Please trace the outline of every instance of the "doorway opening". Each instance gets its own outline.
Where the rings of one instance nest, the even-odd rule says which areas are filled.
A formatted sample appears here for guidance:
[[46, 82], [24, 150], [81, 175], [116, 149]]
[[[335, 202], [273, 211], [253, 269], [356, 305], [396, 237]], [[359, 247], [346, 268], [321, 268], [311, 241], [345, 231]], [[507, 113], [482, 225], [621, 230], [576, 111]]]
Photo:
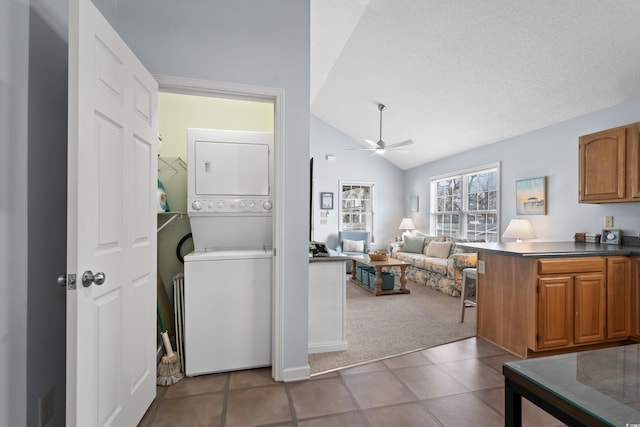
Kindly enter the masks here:
[[[158, 167], [158, 177], [166, 191], [169, 213], [159, 213], [158, 224], [158, 259], [159, 273], [168, 295], [172, 299], [170, 290], [173, 277], [184, 269], [179, 258], [193, 250], [193, 244], [187, 237], [190, 232], [189, 218], [186, 214], [187, 184], [186, 164], [187, 160], [187, 128], [202, 128], [270, 132], [274, 134], [274, 205], [273, 226], [274, 248], [279, 247], [282, 239], [280, 190], [282, 186], [282, 163], [283, 95], [281, 89], [275, 89], [163, 76], [155, 76], [159, 84], [158, 105], [159, 133], [160, 143]], [[282, 295], [282, 261], [275, 256], [272, 268], [272, 375], [275, 380], [282, 380], [283, 375], [281, 343]]]

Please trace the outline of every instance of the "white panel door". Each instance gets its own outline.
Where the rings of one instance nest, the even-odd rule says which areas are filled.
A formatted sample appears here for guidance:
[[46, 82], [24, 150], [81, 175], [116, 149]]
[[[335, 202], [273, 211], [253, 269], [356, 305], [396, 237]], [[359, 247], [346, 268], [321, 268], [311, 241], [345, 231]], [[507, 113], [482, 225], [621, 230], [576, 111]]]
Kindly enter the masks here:
[[[77, 274], [75, 290], [67, 288], [67, 426], [132, 426], [137, 424], [155, 397], [156, 379], [156, 228], [155, 193], [157, 170], [157, 83], [118, 35], [89, 0], [70, 0], [69, 5], [69, 110], [68, 175], [68, 240], [67, 273]], [[94, 281], [83, 280], [83, 273], [91, 271], [96, 277]], [[103, 284], [98, 284], [98, 271], [106, 276]]]

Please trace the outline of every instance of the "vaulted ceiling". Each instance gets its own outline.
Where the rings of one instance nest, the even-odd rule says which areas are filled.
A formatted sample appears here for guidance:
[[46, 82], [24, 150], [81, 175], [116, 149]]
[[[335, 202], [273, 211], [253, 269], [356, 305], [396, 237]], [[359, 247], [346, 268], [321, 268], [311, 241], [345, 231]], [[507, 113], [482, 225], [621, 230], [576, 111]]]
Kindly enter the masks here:
[[404, 170], [432, 161], [538, 129], [614, 105], [640, 96], [640, 1], [633, 0], [311, 0], [311, 114], [359, 142], [348, 148], [365, 147], [364, 139], [378, 140], [379, 112], [376, 104], [385, 103], [382, 138], [388, 144], [408, 139], [415, 141], [408, 153], [387, 152], [382, 156]]

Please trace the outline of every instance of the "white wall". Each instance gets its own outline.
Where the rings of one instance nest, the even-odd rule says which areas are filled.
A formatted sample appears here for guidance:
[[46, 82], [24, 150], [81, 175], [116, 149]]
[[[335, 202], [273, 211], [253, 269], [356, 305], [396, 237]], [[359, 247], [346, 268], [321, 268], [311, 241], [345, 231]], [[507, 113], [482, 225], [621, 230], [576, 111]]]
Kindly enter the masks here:
[[547, 176], [548, 215], [531, 215], [527, 216], [535, 230], [539, 240], [572, 240], [575, 231], [601, 232], [605, 215], [614, 215], [614, 227], [622, 230], [624, 235], [637, 236], [640, 231], [640, 203], [605, 204], [599, 205], [578, 203], [578, 137], [593, 132], [640, 121], [640, 98], [623, 104], [477, 149], [408, 170], [405, 174], [405, 195], [418, 194], [422, 205], [426, 207], [416, 217], [416, 226], [423, 231], [429, 231], [429, 209], [426, 203], [430, 198], [429, 177], [493, 162], [501, 162], [501, 235], [510, 220], [515, 217], [515, 181], [520, 179]]
[[27, 255], [27, 192], [28, 80], [28, 70], [29, 2], [15, 0], [0, 0], [0, 85], [0, 237], [0, 314], [0, 370], [3, 374], [3, 379], [0, 383], [0, 426], [26, 426], [27, 306], [27, 282], [28, 278]]
[[[314, 158], [314, 208], [313, 212], [314, 224], [314, 240], [325, 242], [333, 249], [338, 245], [339, 213], [339, 181], [358, 181], [375, 183], [374, 222], [375, 245], [370, 249], [385, 249], [388, 243], [393, 241], [398, 232], [398, 228], [404, 212], [409, 210], [409, 199], [403, 196], [403, 171], [377, 155], [371, 156], [371, 152], [345, 150], [345, 148], [363, 148], [360, 144], [314, 116], [311, 116], [310, 122], [311, 140], [310, 156]], [[334, 209], [330, 211], [325, 224], [321, 224], [321, 212], [319, 200], [320, 192], [334, 192]], [[328, 154], [335, 155], [336, 160], [332, 161], [325, 160]]]
[[95, 2], [151, 73], [170, 76], [183, 77], [285, 89], [284, 132], [284, 194], [284, 247], [278, 248], [278, 255], [286, 259], [283, 275], [284, 297], [284, 370], [294, 370], [308, 367], [307, 342], [308, 300], [308, 272], [307, 241], [308, 229], [309, 121], [309, 63], [310, 35], [309, 0], [273, 0], [268, 2], [245, 0], [228, 1], [216, 0], [184, 3], [171, 0], [142, 0], [133, 2], [123, 0]]

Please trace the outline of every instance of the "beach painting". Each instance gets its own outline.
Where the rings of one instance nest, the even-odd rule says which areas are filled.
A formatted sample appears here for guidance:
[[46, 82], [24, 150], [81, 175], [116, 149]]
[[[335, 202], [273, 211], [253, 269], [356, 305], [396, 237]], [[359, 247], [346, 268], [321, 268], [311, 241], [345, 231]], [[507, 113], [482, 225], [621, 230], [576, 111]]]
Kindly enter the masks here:
[[546, 184], [546, 176], [535, 178], [525, 179], [516, 181], [516, 215], [547, 215]]

